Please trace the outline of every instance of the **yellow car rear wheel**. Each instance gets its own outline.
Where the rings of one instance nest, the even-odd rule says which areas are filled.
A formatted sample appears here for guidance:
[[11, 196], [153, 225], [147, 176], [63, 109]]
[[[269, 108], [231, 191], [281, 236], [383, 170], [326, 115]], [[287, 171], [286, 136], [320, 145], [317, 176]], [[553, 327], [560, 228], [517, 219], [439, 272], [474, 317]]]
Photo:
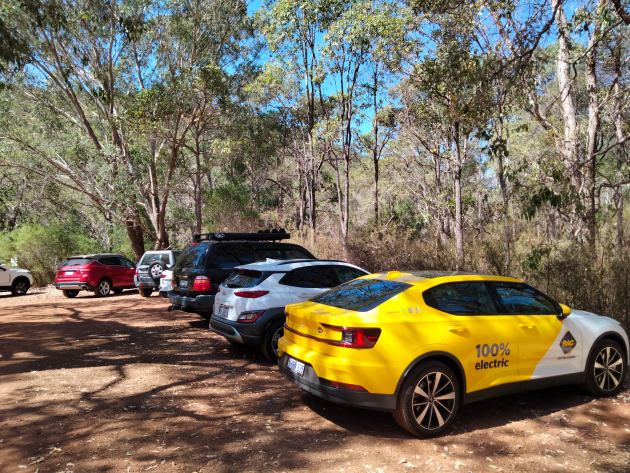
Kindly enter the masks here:
[[431, 437], [439, 435], [450, 427], [457, 413], [460, 403], [460, 388], [457, 378], [450, 368], [440, 362], [429, 361], [415, 368], [407, 377], [402, 386], [396, 409], [393, 413], [393, 417], [400, 426], [416, 436]]

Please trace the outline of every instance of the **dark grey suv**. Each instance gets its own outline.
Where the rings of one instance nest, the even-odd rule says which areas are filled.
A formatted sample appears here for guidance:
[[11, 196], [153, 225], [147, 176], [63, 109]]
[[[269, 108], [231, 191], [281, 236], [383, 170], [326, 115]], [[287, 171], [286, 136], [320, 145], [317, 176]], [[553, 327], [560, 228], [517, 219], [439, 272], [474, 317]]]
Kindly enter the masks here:
[[267, 259], [282, 260], [305, 259], [316, 259], [312, 254], [299, 245], [281, 242], [291, 237], [283, 230], [274, 230], [273, 232], [243, 233], [220, 233], [198, 234], [194, 236], [194, 241], [186, 247], [172, 269], [173, 273], [172, 282], [173, 290], [168, 294], [173, 309], [200, 313], [206, 318], [210, 318], [219, 285], [229, 277], [235, 267]]

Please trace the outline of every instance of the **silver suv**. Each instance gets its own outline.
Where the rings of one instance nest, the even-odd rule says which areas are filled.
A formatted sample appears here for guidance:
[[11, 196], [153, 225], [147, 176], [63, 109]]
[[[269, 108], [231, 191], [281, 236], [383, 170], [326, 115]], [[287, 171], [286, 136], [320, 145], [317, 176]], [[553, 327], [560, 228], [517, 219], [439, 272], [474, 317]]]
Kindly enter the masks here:
[[182, 251], [177, 250], [159, 250], [155, 251], [146, 251], [137, 266], [134, 278], [134, 282], [142, 297], [150, 297], [153, 291], [158, 289], [163, 271], [171, 268], [175, 263]]

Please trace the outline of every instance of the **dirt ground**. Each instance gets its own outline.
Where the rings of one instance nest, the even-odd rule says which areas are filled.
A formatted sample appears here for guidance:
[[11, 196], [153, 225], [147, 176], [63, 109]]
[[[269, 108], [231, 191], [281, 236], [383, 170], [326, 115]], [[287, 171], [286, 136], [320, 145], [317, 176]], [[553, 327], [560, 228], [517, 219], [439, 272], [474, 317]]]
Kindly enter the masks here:
[[504, 397], [464, 406], [450, 435], [428, 440], [415, 439], [397, 426], [390, 414], [340, 407], [310, 395], [283, 379], [275, 366], [265, 360], [258, 350], [235, 347], [208, 330], [208, 323], [194, 314], [167, 312], [168, 300], [154, 296], [144, 300], [134, 290], [100, 300], [84, 293], [74, 300], [64, 299], [57, 290], [34, 290], [23, 298], [0, 294], [0, 473], [11, 472], [207, 472], [276, 471], [385, 472], [460, 471], [469, 472], [528, 471], [630, 472], [630, 383], [617, 398], [596, 400], [569, 386]]

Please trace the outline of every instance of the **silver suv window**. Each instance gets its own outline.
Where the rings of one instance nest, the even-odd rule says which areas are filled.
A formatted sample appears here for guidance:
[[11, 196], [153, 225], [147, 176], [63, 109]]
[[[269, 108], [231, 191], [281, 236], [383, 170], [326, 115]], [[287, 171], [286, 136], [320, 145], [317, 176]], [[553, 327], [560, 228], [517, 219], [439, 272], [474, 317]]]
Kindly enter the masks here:
[[170, 264], [169, 253], [149, 253], [144, 255], [140, 263], [142, 265], [148, 265], [156, 261], [161, 261], [166, 264]]

